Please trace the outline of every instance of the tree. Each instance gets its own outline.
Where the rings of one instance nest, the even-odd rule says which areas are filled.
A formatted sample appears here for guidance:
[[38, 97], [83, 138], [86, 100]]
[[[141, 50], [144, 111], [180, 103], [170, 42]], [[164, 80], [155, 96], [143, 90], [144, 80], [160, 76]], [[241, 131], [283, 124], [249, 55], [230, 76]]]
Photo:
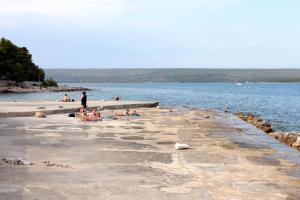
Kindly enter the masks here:
[[56, 81], [51, 78], [50, 79], [46, 79], [41, 85], [43, 87], [58, 87], [58, 85]]
[[42, 69], [32, 62], [32, 56], [26, 47], [19, 47], [12, 43], [11, 41], [1, 37], [0, 44], [0, 80], [11, 80], [19, 82], [28, 81], [39, 81], [43, 82], [45, 77], [45, 73], [43, 69]]

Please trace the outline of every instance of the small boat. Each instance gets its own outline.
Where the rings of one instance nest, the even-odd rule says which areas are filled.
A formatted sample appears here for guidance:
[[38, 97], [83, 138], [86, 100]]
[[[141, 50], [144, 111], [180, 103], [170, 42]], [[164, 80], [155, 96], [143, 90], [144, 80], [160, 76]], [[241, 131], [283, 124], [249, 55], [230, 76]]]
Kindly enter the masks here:
[[236, 85], [241, 86], [243, 84], [241, 83], [236, 83]]

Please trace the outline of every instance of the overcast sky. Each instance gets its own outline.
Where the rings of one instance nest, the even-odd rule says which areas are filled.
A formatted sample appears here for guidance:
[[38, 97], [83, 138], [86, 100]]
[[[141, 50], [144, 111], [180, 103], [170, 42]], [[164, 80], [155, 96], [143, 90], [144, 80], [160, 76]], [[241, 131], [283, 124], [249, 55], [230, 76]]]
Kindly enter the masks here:
[[45, 68], [104, 67], [136, 67], [140, 68], [147, 67], [197, 67], [208, 68], [212, 67], [271, 68], [291, 68], [300, 67], [300, 0], [295, 0], [0, 0], [0, 36], [11, 40], [19, 46], [26, 46], [33, 55], [34, 62], [40, 66]]

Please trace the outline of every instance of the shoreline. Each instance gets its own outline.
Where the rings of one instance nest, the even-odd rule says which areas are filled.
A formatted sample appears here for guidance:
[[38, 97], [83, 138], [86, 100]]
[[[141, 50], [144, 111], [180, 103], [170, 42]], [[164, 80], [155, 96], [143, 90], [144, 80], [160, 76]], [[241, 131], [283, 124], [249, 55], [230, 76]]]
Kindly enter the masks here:
[[279, 131], [275, 131], [272, 129], [272, 125], [268, 122], [252, 114], [251, 113], [247, 114], [241, 112], [237, 112], [233, 114], [242, 120], [250, 124], [251, 124], [273, 138], [291, 147], [300, 151], [300, 132], [293, 131], [287, 132]]
[[42, 87], [36, 86], [24, 87], [12, 86], [8, 86], [0, 87], [0, 93], [4, 93], [2, 94], [9, 93], [32, 93], [51, 92], [63, 92], [82, 91], [88, 91], [92, 89], [81, 87], [73, 87], [67, 86], [63, 85], [65, 86], [51, 87]]

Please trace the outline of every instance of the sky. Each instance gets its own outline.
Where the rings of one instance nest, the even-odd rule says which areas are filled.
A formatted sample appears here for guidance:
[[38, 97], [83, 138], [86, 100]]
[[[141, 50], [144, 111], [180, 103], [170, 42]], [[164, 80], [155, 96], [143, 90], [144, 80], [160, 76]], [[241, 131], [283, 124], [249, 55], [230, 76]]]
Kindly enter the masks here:
[[300, 68], [300, 0], [295, 0], [0, 0], [0, 37], [5, 37], [19, 46], [26, 46], [32, 54], [34, 62], [41, 67], [46, 68], [200, 68]]

